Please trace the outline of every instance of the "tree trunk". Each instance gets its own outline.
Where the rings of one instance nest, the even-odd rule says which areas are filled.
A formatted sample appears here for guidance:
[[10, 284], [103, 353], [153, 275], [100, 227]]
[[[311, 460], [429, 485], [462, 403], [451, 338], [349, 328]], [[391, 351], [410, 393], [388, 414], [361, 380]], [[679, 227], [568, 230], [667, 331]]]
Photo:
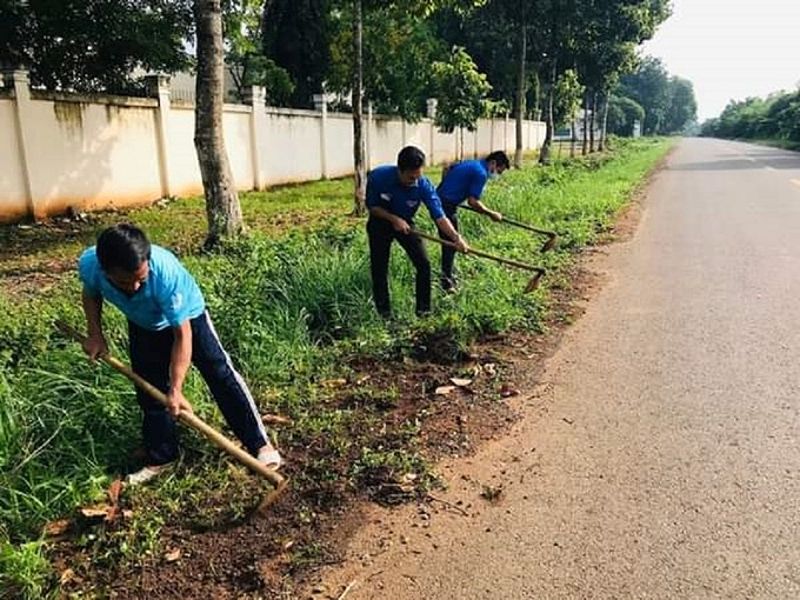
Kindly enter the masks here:
[[589, 133], [590, 139], [590, 151], [591, 153], [595, 152], [596, 147], [595, 142], [596, 117], [597, 113], [598, 95], [596, 91], [593, 91], [592, 96], [592, 102], [590, 120], [590, 129]]
[[604, 102], [602, 124], [600, 147], [600, 150], [603, 151], [607, 149], [608, 137], [608, 131], [607, 126], [609, 110], [610, 94], [607, 90], [604, 95]]
[[582, 155], [588, 155], [588, 139], [589, 117], [589, 100], [588, 91], [584, 94], [583, 113], [583, 124], [582, 147]]
[[576, 123], [576, 115], [573, 113], [570, 118], [571, 118], [570, 128], [571, 132], [570, 149], [570, 157], [574, 158], [576, 154], [576, 144], [577, 140]]
[[365, 205], [366, 189], [366, 175], [365, 158], [366, 152], [363, 125], [363, 11], [362, 0], [353, 0], [354, 16], [352, 25], [354, 61], [352, 77], [352, 110], [354, 149], [354, 205], [353, 214], [362, 216], [366, 211]]
[[557, 73], [557, 64], [555, 59], [553, 59], [547, 99], [546, 137], [541, 149], [539, 159], [539, 164], [549, 164], [551, 148], [554, 134], [554, 101]]
[[243, 231], [242, 213], [224, 142], [222, 118], [223, 114], [224, 79], [222, 21], [221, 0], [194, 0], [194, 12], [197, 35], [197, 73], [194, 141], [203, 182], [208, 222], [208, 233], [205, 245], [210, 248], [223, 238], [235, 236]]
[[523, 17], [520, 27], [519, 56], [516, 107], [516, 142], [514, 164], [517, 169], [522, 168], [524, 151], [523, 140], [523, 124], [526, 106], [526, 65], [527, 43], [527, 34], [525, 21]]

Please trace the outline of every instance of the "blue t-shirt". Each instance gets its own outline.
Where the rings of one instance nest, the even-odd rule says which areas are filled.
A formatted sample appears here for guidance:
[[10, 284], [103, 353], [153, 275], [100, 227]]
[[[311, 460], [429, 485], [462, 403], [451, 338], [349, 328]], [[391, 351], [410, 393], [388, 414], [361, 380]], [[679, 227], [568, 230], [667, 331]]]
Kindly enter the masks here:
[[435, 221], [445, 216], [440, 200], [432, 183], [425, 177], [421, 177], [413, 186], [405, 186], [400, 182], [398, 168], [392, 164], [375, 168], [369, 174], [367, 182], [366, 201], [367, 208], [381, 207], [398, 216], [408, 221], [412, 220], [421, 203], [426, 205], [431, 216]]
[[164, 248], [152, 244], [149, 265], [149, 275], [140, 288], [132, 295], [128, 295], [113, 285], [104, 274], [96, 255], [96, 247], [89, 248], [80, 256], [78, 268], [80, 279], [87, 294], [94, 297], [101, 297], [120, 309], [129, 320], [143, 328], [156, 331], [179, 326], [185, 321], [201, 315], [205, 309], [204, 298], [195, 280], [175, 256]]
[[480, 199], [489, 176], [488, 166], [485, 160], [466, 160], [455, 165], [448, 170], [437, 191], [442, 202], [452, 205], [458, 205], [470, 197]]

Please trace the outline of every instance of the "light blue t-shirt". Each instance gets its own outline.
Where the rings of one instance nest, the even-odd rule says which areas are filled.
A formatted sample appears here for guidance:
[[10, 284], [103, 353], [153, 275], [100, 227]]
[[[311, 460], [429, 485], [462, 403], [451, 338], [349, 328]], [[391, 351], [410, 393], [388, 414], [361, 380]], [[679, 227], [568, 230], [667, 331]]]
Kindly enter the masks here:
[[432, 183], [425, 177], [421, 177], [413, 186], [406, 186], [401, 183], [397, 166], [391, 165], [386, 165], [375, 168], [369, 173], [366, 190], [366, 204], [368, 208], [381, 207], [398, 216], [408, 221], [412, 220], [421, 204], [425, 204], [432, 218], [437, 220], [445, 216], [440, 200]]
[[96, 247], [88, 248], [79, 259], [78, 271], [86, 294], [95, 297], [101, 297], [121, 310], [129, 320], [143, 328], [154, 331], [162, 330], [168, 327], [177, 327], [187, 320], [201, 315], [205, 309], [204, 298], [195, 280], [175, 256], [164, 248], [152, 244], [148, 278], [133, 295], [128, 295], [113, 285], [104, 274], [96, 255]]
[[443, 203], [451, 205], [457, 205], [471, 197], [480, 200], [489, 177], [488, 165], [485, 160], [465, 160], [451, 167], [447, 172], [437, 191]]

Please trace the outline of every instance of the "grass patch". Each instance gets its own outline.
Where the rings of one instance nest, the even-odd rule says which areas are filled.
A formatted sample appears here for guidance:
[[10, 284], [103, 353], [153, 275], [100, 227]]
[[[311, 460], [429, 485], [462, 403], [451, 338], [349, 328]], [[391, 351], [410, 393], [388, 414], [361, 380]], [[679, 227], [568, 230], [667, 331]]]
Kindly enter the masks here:
[[[353, 384], [346, 394], [328, 383], [343, 378], [352, 383], [358, 378], [360, 361], [455, 361], [476, 337], [512, 329], [538, 330], [547, 307], [547, 283], [533, 295], [520, 294], [528, 275], [468, 256], [457, 259], [464, 289], [455, 296], [435, 295], [435, 314], [423, 320], [413, 319], [413, 268], [396, 247], [391, 276], [393, 303], [400, 322], [388, 326], [376, 317], [371, 303], [367, 248], [363, 224], [345, 216], [350, 205], [348, 181], [332, 181], [243, 196], [251, 235], [211, 255], [194, 253], [204, 233], [204, 213], [199, 199], [176, 201], [165, 207], [134, 210], [125, 217], [147, 229], [154, 242], [177, 249], [200, 283], [219, 332], [265, 412], [289, 415], [296, 425], [274, 433], [293, 464], [293, 486], [305, 515], [328, 509], [353, 491], [389, 501], [409, 483], [421, 490], [432, 484], [432, 474], [416, 442], [420, 425], [415, 415], [390, 419], [403, 391], [391, 385]], [[0, 582], [34, 598], [53, 583], [39, 541], [42, 525], [101, 497], [112, 477], [127, 466], [127, 451], [139, 444], [138, 411], [130, 384], [107, 369], [88, 363], [77, 346], [54, 333], [52, 323], [57, 317], [81, 324], [78, 283], [71, 276], [59, 281], [46, 293], [27, 300], [0, 295], [0, 451]], [[474, 246], [517, 259], [542, 263], [553, 271], [548, 281], [559, 282], [559, 269], [571, 261], [574, 250], [594, 241], [669, 147], [670, 141], [645, 139], [618, 143], [614, 153], [507, 173], [488, 189], [487, 203], [510, 216], [561, 232], [559, 251], [539, 256], [540, 237], [465, 212], [462, 229]], [[252, 507], [251, 479], [197, 437], [185, 431], [182, 460], [172, 475], [145, 489], [126, 493], [125, 501], [135, 515], [120, 526], [93, 531], [77, 541], [97, 565], [116, 565], [160, 552], [159, 531], [167, 521], [195, 532], [236, 524]], [[1, 242], [13, 245], [3, 256], [4, 273], [27, 268], [35, 270], [55, 260], [72, 260], [100, 229], [120, 215], [104, 215], [64, 239], [43, 228], [0, 230]], [[201, 416], [222, 429], [223, 424], [198, 375], [190, 375], [185, 391]], [[124, 319], [113, 309], [103, 315], [113, 353], [126, 359]], [[417, 226], [433, 231], [427, 215], [420, 213]], [[298, 550], [297, 563], [303, 564], [314, 551]], [[438, 265], [439, 249], [429, 244], [433, 264]]]

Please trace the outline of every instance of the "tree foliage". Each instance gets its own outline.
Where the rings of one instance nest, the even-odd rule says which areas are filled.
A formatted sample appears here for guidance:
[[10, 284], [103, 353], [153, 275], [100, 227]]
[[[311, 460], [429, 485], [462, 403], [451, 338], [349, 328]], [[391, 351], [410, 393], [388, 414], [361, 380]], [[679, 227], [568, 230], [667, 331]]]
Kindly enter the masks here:
[[[447, 49], [433, 31], [431, 22], [408, 10], [401, 10], [387, 3], [372, 8], [364, 12], [363, 59], [364, 96], [366, 101], [372, 102], [378, 113], [399, 115], [412, 122], [424, 115], [427, 98], [432, 96], [432, 64], [446, 56]], [[350, 90], [353, 64], [352, 39], [352, 29], [349, 25], [352, 17], [352, 7], [346, 6], [335, 16], [331, 49], [332, 61], [326, 84], [326, 90], [345, 97]]]
[[741, 101], [731, 101], [719, 117], [705, 122], [702, 127], [702, 135], [727, 138], [756, 139], [772, 139], [800, 143], [800, 90], [791, 92], [781, 92], [773, 94], [766, 98], [751, 97]]
[[242, 101], [247, 87], [256, 85], [265, 87], [267, 103], [279, 106], [288, 105], [296, 86], [287, 71], [263, 54], [263, 22], [264, 0], [226, 0], [223, 4], [223, 25], [226, 44], [225, 63], [236, 87], [237, 100]]
[[615, 135], [629, 137], [633, 135], [636, 122], [642, 123], [645, 115], [643, 107], [635, 101], [624, 96], [619, 96], [613, 95], [609, 98], [608, 127], [609, 132]]
[[562, 125], [570, 123], [575, 117], [580, 107], [581, 101], [585, 88], [580, 81], [577, 72], [572, 69], [568, 69], [559, 76], [555, 87], [554, 108], [554, 117], [556, 125]]
[[333, 9], [330, 0], [268, 0], [264, 3], [263, 24], [263, 54], [288, 73], [294, 86], [290, 100], [293, 106], [308, 107], [312, 105], [313, 95], [320, 93], [331, 68], [331, 45]]
[[29, 68], [32, 84], [50, 89], [134, 93], [144, 90], [137, 73], [156, 72], [174, 72], [184, 69], [190, 64], [184, 42], [191, 37], [193, 29], [191, 0], [63, 0], [0, 0], [0, 62], [14, 66], [23, 65]]
[[689, 125], [696, 122], [697, 116], [697, 104], [694, 92], [693, 84], [687, 80], [676, 76], [672, 76], [669, 81], [669, 102], [661, 133], [671, 134], [681, 132]]
[[473, 131], [479, 118], [485, 114], [486, 110], [485, 100], [491, 88], [484, 74], [480, 73], [470, 55], [462, 47], [453, 47], [448, 61], [440, 61], [433, 64], [433, 84], [439, 102], [436, 117], [436, 123], [443, 132], [451, 132], [458, 128], [462, 128]]
[[617, 95], [632, 99], [645, 110], [642, 130], [645, 135], [668, 134], [678, 133], [696, 120], [697, 106], [693, 86], [689, 81], [682, 78], [669, 75], [661, 60], [651, 57], [644, 57], [635, 71], [623, 77], [616, 91]]

